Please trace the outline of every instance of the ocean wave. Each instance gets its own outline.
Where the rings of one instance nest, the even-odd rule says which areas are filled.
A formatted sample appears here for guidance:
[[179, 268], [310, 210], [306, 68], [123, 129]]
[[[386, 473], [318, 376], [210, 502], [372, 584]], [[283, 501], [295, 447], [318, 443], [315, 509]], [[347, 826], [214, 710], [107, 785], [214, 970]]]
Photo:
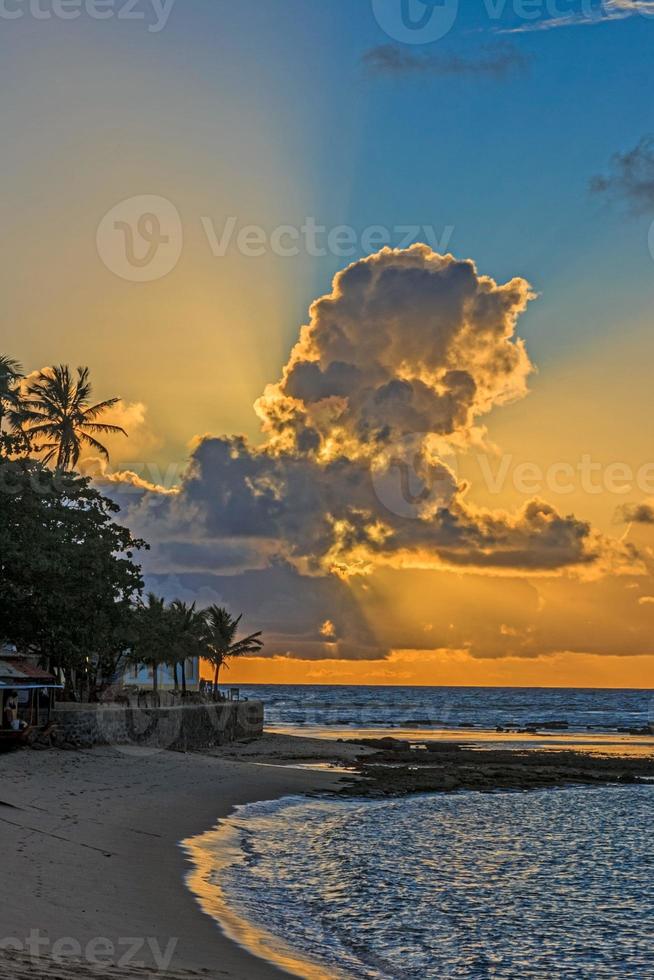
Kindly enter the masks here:
[[221, 890], [229, 907], [250, 924], [252, 934], [269, 936], [269, 958], [276, 942], [295, 959], [298, 975], [363, 980], [494, 977], [498, 980], [544, 980], [559, 976], [614, 980], [617, 976], [639, 980], [651, 975], [650, 934], [654, 916], [649, 839], [641, 830], [650, 820], [654, 787], [552, 790], [523, 794], [463, 794], [386, 801], [329, 801], [295, 798], [243, 807], [222, 829], [231, 836], [231, 858], [226, 859], [220, 835], [213, 841], [215, 868], [207, 877]]

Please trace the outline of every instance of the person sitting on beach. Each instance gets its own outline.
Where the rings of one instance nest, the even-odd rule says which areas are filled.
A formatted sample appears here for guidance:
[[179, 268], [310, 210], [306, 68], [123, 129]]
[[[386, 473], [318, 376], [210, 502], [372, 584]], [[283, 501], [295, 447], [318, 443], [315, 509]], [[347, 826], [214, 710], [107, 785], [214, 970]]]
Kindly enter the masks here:
[[27, 727], [25, 722], [18, 718], [18, 691], [9, 691], [6, 698], [3, 714], [3, 727], [13, 731], [20, 731]]

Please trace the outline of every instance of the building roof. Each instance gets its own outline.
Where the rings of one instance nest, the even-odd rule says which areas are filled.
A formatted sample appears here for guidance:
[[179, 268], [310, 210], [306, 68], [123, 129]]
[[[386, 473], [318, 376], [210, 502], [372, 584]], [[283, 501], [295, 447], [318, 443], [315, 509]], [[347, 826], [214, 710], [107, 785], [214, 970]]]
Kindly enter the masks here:
[[0, 689], [11, 689], [53, 687], [60, 687], [55, 677], [21, 657], [14, 655], [0, 655]]

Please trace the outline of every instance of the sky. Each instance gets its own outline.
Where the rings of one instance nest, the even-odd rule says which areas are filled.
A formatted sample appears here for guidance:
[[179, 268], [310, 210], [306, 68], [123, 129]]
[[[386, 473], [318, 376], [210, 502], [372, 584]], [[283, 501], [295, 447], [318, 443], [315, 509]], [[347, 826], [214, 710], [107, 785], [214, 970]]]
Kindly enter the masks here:
[[3, 263], [3, 349], [32, 370], [58, 362], [89, 365], [98, 397], [122, 397], [116, 416], [130, 438], [112, 441], [110, 470], [89, 459], [86, 467], [121, 504], [125, 521], [153, 544], [144, 561], [149, 585], [169, 597], [226, 604], [266, 636], [265, 656], [232, 667], [230, 681], [651, 687], [654, 676], [654, 462], [650, 374], [654, 345], [650, 327], [654, 282], [654, 109], [649, 93], [654, 4], [639, 0], [446, 3], [435, 7], [420, 0], [106, 0], [6, 0], [0, 7]]

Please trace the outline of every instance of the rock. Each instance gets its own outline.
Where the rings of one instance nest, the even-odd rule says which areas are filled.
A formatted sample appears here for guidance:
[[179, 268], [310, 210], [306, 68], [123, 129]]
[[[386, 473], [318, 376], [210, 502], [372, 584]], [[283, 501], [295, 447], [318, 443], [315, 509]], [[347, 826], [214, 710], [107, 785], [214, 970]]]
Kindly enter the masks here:
[[459, 743], [449, 742], [440, 742], [434, 741], [434, 742], [425, 742], [425, 748], [428, 753], [438, 753], [461, 752], [461, 746]]
[[[401, 796], [410, 794], [459, 790], [494, 791], [499, 789], [522, 790], [537, 790], [553, 786], [615, 784], [636, 784], [654, 779], [654, 758], [636, 757], [602, 757], [575, 751], [549, 752], [542, 750], [508, 749], [479, 749], [457, 746], [457, 752], [436, 758], [428, 752], [413, 751], [405, 761], [397, 752], [390, 759], [374, 756], [359, 760], [357, 767], [359, 777], [347, 782], [339, 792], [343, 795], [374, 797]], [[433, 751], [444, 746], [434, 742]]]
[[537, 728], [547, 732], [547, 731], [554, 732], [565, 732], [570, 726], [567, 721], [528, 721], [525, 727], [528, 728]]
[[411, 742], [396, 739], [392, 737], [384, 737], [379, 739], [371, 738], [367, 738], [350, 740], [353, 744], [362, 745], [384, 751], [399, 752], [407, 752], [411, 750]]

